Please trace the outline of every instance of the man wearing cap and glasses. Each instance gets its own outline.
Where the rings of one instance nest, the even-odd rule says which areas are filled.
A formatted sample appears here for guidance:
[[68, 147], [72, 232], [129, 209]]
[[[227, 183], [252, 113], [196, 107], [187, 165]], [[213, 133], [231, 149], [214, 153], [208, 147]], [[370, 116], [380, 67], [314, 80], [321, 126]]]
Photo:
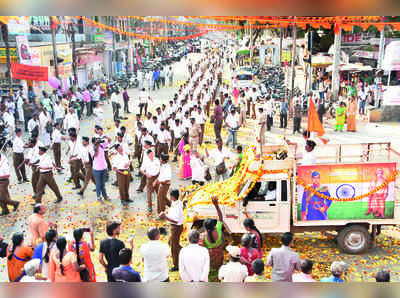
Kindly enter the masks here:
[[246, 266], [240, 263], [241, 256], [241, 252], [239, 247], [230, 245], [226, 248], [229, 253], [230, 262], [223, 266], [219, 269], [218, 278], [220, 280], [223, 282], [244, 282], [248, 275], [248, 271]]

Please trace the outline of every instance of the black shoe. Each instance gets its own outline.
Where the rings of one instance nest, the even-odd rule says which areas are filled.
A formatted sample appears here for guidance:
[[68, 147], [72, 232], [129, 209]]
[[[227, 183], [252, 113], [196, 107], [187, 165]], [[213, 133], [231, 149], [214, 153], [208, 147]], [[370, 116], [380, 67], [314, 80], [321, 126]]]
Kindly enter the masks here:
[[2, 212], [0, 215], [1, 216], [5, 216], [9, 214], [11, 212], [8, 211], [6, 212]]
[[60, 203], [63, 199], [61, 196], [60, 198], [56, 198], [58, 199], [53, 203], [57, 203], [56, 204]]
[[72, 178], [69, 178], [67, 181], [67, 182], [72, 183]]
[[135, 175], [137, 177], [141, 177], [143, 175], [140, 173]]
[[61, 166], [62, 167], [60, 167], [63, 171], [65, 168]]
[[175, 267], [171, 267], [173, 268], [170, 268], [170, 272], [174, 272], [179, 271], [179, 268]]
[[23, 181], [25, 183], [29, 182], [30, 181], [26, 178], [24, 178]]
[[114, 183], [111, 184], [114, 186], [118, 186], [118, 184], [116, 180]]
[[177, 162], [178, 161], [177, 158], [174, 158], [172, 162]]
[[131, 199], [126, 200], [125, 202], [129, 203], [133, 203], [134, 201]]
[[94, 192], [96, 192], [96, 189], [91, 190]]
[[81, 186], [77, 186], [72, 188], [73, 190], [80, 189], [81, 189]]
[[143, 190], [139, 189], [137, 189], [136, 192], [143, 193]]
[[35, 199], [36, 197], [35, 193], [33, 196], [32, 194], [32, 199]]
[[14, 207], [13, 211], [17, 211], [18, 208], [20, 204], [20, 202], [17, 202], [17, 203]]
[[133, 177], [131, 175], [130, 179], [130, 182], [133, 182]]
[[84, 194], [82, 190], [77, 193], [77, 194], [83, 196]]

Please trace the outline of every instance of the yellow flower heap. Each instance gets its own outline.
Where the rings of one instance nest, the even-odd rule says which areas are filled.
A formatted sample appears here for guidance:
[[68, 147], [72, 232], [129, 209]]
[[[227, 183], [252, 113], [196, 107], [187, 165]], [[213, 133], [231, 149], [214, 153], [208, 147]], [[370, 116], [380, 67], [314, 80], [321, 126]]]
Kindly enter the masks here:
[[[180, 190], [186, 193], [185, 201], [187, 201], [185, 212], [185, 224], [192, 222], [196, 219], [196, 215], [191, 218], [187, 217], [187, 210], [197, 205], [207, 205], [212, 204], [211, 200], [213, 196], [217, 196], [219, 204], [231, 207], [235, 207], [236, 201], [242, 200], [251, 190], [259, 179], [266, 173], [280, 173], [284, 171], [265, 171], [260, 162], [260, 167], [256, 171], [251, 171], [249, 167], [254, 162], [260, 161], [261, 157], [256, 152], [256, 147], [249, 146], [245, 151], [238, 171], [230, 178], [224, 181], [211, 183], [201, 187], [191, 185]], [[249, 180], [253, 181], [249, 188], [242, 194], [238, 197], [238, 191], [241, 185]], [[272, 160], [273, 156], [263, 157], [263, 160]]]

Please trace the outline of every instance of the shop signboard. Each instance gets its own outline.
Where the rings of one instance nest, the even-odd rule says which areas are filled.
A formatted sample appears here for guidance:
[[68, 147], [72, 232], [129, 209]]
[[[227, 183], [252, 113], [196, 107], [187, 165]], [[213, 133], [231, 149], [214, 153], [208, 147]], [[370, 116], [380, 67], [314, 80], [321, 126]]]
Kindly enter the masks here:
[[95, 34], [94, 37], [94, 42], [97, 43], [104, 43], [104, 34]]
[[106, 49], [109, 50], [113, 49], [113, 35], [111, 31], [107, 31], [103, 33], [104, 37], [104, 44]]
[[10, 18], [10, 19], [7, 24], [9, 34], [19, 34], [17, 35], [24, 34], [30, 34], [30, 29], [29, 16], [20, 16], [17, 18]]
[[[10, 48], [10, 56], [11, 62], [18, 62], [17, 48]], [[6, 48], [0, 48], [0, 63], [4, 64], [5, 62], [6, 64]]]
[[19, 61], [22, 64], [26, 64], [30, 65], [32, 64], [32, 60], [28, 40], [26, 35], [20, 35], [16, 36], [16, 42], [18, 51]]

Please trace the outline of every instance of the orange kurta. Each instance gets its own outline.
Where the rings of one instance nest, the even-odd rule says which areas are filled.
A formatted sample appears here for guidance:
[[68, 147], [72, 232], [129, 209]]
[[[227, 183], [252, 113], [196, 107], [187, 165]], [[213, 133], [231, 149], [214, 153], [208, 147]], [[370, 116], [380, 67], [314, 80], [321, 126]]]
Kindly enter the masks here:
[[25, 263], [29, 261], [32, 257], [34, 252], [32, 248], [24, 246], [16, 249], [13, 256], [11, 260], [8, 259], [9, 254], [10, 255], [12, 247], [7, 248], [7, 266], [8, 274], [10, 282], [14, 282], [17, 278], [21, 277]]
[[348, 106], [347, 113], [348, 111], [347, 118], [347, 131], [350, 131], [355, 132], [356, 130], [356, 120], [357, 106], [357, 102], [355, 101], [351, 102], [351, 100], [348, 104]]

